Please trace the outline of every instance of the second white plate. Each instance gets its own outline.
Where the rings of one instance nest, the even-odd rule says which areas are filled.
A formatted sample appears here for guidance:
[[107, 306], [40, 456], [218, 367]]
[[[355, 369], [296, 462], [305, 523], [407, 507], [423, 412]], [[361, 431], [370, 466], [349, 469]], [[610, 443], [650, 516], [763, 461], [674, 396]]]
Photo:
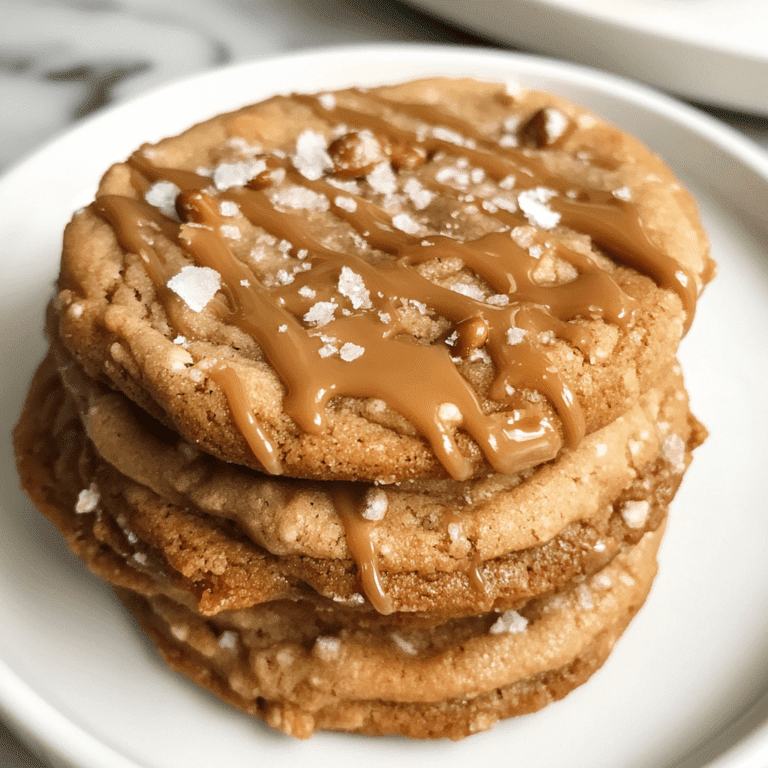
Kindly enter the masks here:
[[600, 68], [633, 78], [695, 101], [768, 116], [768, 4], [762, 0], [577, 0], [406, 0], [413, 5], [492, 38], [541, 53]]

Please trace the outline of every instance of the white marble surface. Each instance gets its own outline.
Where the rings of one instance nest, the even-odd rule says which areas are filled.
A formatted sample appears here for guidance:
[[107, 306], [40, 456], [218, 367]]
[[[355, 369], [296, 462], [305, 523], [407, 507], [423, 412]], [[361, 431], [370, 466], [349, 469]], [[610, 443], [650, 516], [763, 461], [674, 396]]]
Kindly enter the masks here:
[[[0, 173], [75, 122], [98, 110], [165, 82], [214, 67], [284, 51], [333, 44], [378, 41], [416, 41], [478, 44], [478, 40], [392, 0], [187, 0], [173, 3], [149, 0], [0, 0]], [[46, 768], [10, 732], [0, 715], [0, 765], [4, 768]], [[768, 149], [768, 119], [717, 111], [713, 112]]]

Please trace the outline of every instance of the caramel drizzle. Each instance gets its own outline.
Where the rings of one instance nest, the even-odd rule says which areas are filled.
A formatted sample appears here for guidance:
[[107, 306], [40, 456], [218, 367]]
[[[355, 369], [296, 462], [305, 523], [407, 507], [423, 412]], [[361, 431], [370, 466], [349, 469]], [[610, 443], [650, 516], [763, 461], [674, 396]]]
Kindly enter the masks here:
[[[532, 388], [541, 391], [554, 406], [563, 424], [566, 445], [576, 446], [584, 434], [584, 417], [566, 381], [553, 369], [547, 357], [530, 342], [530, 337], [549, 330], [584, 350], [590, 342], [587, 332], [567, 320], [591, 315], [624, 325], [634, 313], [634, 303], [590, 258], [557, 244], [556, 253], [576, 266], [579, 276], [568, 284], [545, 287], [537, 284], [532, 276], [538, 262], [505, 232], [491, 233], [475, 241], [459, 242], [444, 236], [421, 238], [399, 231], [384, 210], [361, 197], [344, 192], [322, 180], [307, 180], [286, 162], [270, 157], [271, 168], [281, 166], [291, 181], [326, 196], [333, 214], [347, 222], [371, 247], [391, 257], [373, 264], [355, 255], [327, 248], [312, 235], [302, 216], [277, 211], [262, 189], [273, 182], [268, 173], [249, 189], [232, 189], [218, 196], [237, 203], [247, 220], [289, 244], [294, 252], [306, 249], [311, 270], [296, 275], [292, 285], [265, 288], [252, 268], [234, 256], [219, 229], [223, 222], [207, 176], [179, 169], [157, 168], [138, 153], [129, 162], [143, 179], [171, 181], [183, 191], [176, 203], [184, 225], [171, 221], [146, 203], [122, 196], [99, 196], [94, 209], [112, 224], [123, 250], [138, 254], [161, 295], [175, 271], [164, 256], [169, 242], [181, 247], [198, 265], [211, 267], [221, 275], [225, 300], [215, 299], [210, 307], [254, 338], [286, 387], [285, 410], [304, 431], [318, 433], [325, 429], [325, 407], [331, 398], [344, 395], [379, 398], [417, 426], [451, 476], [462, 481], [472, 475], [471, 463], [461, 453], [439, 410], [448, 403], [462, 416], [461, 426], [472, 436], [496, 472], [515, 472], [555, 457], [561, 445], [560, 435], [538, 405], [513, 408], [515, 389]], [[460, 119], [426, 105], [397, 103], [355, 90], [356, 96], [399, 110], [432, 125], [447, 127], [465, 137], [464, 145], [398, 128], [380, 117], [344, 107], [325, 108], [312, 96], [291, 96], [324, 118], [369, 130], [401, 144], [466, 158], [498, 181], [515, 174], [517, 190], [545, 184], [557, 194], [548, 202], [566, 227], [589, 234], [594, 242], [681, 296], [689, 326], [695, 306], [696, 286], [693, 276], [653, 244], [644, 232], [636, 206], [602, 191], [567, 191], [539, 160], [519, 150], [503, 149]], [[368, 599], [380, 613], [391, 613], [394, 604], [383, 588], [371, 532], [375, 524], [359, 516], [360, 500], [353, 484], [335, 483], [332, 495]], [[240, 375], [221, 360], [208, 371], [225, 394], [237, 424], [261, 465], [273, 475], [281, 472], [279, 448], [253, 416]], [[315, 329], [299, 321], [312, 304], [298, 292], [311, 284], [319, 299], [339, 298], [335, 283], [343, 266], [359, 274], [369, 292], [371, 305]], [[457, 257], [496, 291], [511, 298], [508, 307], [493, 306], [442, 287], [424, 278], [414, 267], [433, 259]], [[407, 301], [419, 302], [452, 323], [454, 340], [422, 345], [401, 338], [400, 307]], [[489, 396], [513, 410], [486, 415], [472, 388], [456, 368], [454, 355], [461, 357], [486, 347], [497, 371]], [[359, 361], [319, 356], [328, 337], [363, 348]], [[521, 215], [501, 209], [493, 214], [506, 228], [528, 223]], [[485, 592], [479, 561], [473, 561], [468, 574], [477, 591]], [[510, 327], [529, 334], [515, 345], [505, 335]], [[457, 191], [433, 181], [431, 187], [445, 196], [457, 197]], [[355, 200], [354, 212], [333, 201], [340, 195]], [[428, 371], [414, 392], [415, 372]], [[377, 321], [376, 314], [388, 313], [390, 323]]]
[[693, 274], [654, 243], [643, 228], [639, 210], [634, 203], [616, 198], [612, 193], [598, 190], [581, 190], [576, 199], [568, 195], [573, 191], [540, 160], [516, 148], [504, 148], [477, 131], [474, 127], [457, 117], [448, 115], [429, 105], [403, 104], [356, 89], [349, 89], [356, 98], [386, 105], [395, 112], [402, 111], [432, 127], [446, 126], [472, 141], [472, 145], [463, 146], [434, 136], [426, 136], [394, 126], [384, 118], [347, 107], [335, 106], [327, 110], [315, 96], [293, 94], [290, 98], [309, 107], [319, 117], [369, 130], [399, 144], [421, 146], [429, 155], [438, 152], [467, 158], [472, 164], [483, 169], [497, 182], [511, 175], [515, 177], [517, 190], [543, 186], [559, 193], [548, 202], [550, 208], [560, 214], [562, 225], [591, 236], [593, 242], [637, 270], [650, 276], [662, 287], [678, 292], [686, 315], [684, 330], [689, 330], [694, 316], [698, 292]]
[[341, 520], [345, 530], [347, 544], [353, 559], [357, 566], [364, 593], [377, 612], [386, 615], [391, 614], [395, 609], [393, 600], [383, 587], [378, 561], [378, 552], [374, 544], [372, 535], [376, 526], [375, 522], [367, 520], [360, 514], [365, 490], [353, 483], [334, 483], [329, 483], [334, 508]]

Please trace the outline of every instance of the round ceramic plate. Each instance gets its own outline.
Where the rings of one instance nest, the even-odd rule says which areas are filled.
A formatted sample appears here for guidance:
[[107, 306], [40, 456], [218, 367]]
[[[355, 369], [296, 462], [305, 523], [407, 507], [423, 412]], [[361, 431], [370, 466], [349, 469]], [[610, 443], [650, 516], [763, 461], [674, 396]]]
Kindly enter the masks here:
[[42, 314], [56, 274], [62, 228], [73, 211], [90, 200], [102, 170], [140, 144], [180, 130], [193, 122], [279, 91], [312, 90], [394, 81], [430, 74], [469, 75], [557, 92], [596, 111], [639, 136], [668, 160], [697, 195], [721, 273], [702, 299], [694, 329], [684, 341], [682, 354], [696, 413], [711, 430], [673, 506], [659, 576], [649, 600], [602, 669], [586, 685], [537, 714], [501, 723], [492, 731], [458, 743], [321, 734], [306, 742], [295, 742], [226, 707], [166, 669], [107, 590], [64, 550], [56, 534], [18, 492], [9, 443], [3, 445], [0, 496], [0, 709], [20, 733], [56, 764], [85, 768], [190, 768], [312, 765], [316, 768], [360, 763], [372, 768], [515, 764], [529, 768], [587, 766], [594, 768], [744, 768], [768, 765], [768, 575], [764, 552], [768, 534], [768, 405], [764, 388], [768, 375], [768, 158], [745, 140], [698, 112], [623, 80], [560, 63], [501, 52], [399, 45], [324, 50], [245, 64], [172, 85], [92, 119], [21, 164], [0, 182], [0, 225], [3, 434], [9, 434], [34, 367], [43, 354]]
[[412, 5], [497, 40], [629, 76], [693, 100], [718, 106], [768, 115], [768, 9], [766, 0], [577, 0], [408, 0]]

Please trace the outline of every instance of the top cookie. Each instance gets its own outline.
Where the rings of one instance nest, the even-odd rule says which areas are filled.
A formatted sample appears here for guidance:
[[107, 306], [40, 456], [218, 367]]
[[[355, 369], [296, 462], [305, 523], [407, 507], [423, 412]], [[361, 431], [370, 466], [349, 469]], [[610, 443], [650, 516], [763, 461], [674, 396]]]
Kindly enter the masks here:
[[66, 230], [58, 296], [51, 309], [50, 328], [93, 376], [106, 379], [190, 441], [218, 457], [275, 474], [309, 478], [393, 482], [416, 477], [472, 478], [492, 471], [510, 474], [549, 460], [628, 409], [670, 363], [713, 267], [694, 203], [668, 168], [637, 140], [556, 96], [530, 92], [510, 94], [504, 85], [465, 80], [430, 79], [375, 89], [277, 97], [219, 117], [138, 152], [106, 173], [94, 203], [76, 215]]

